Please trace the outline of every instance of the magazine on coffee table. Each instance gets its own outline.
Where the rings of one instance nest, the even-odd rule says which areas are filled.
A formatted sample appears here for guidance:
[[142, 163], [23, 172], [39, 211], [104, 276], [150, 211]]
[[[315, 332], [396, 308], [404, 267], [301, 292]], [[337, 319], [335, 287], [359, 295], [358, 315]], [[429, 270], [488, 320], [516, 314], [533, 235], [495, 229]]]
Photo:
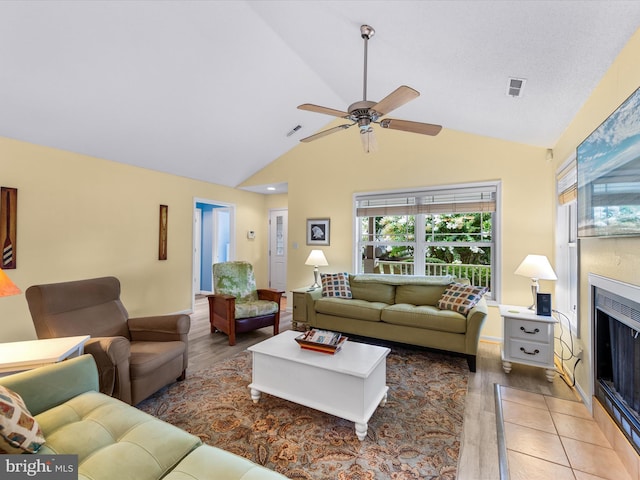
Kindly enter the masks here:
[[299, 336], [295, 339], [298, 344], [302, 347], [300, 348], [333, 354], [339, 350], [347, 339], [347, 337], [339, 333], [326, 330], [316, 329], [312, 329]]

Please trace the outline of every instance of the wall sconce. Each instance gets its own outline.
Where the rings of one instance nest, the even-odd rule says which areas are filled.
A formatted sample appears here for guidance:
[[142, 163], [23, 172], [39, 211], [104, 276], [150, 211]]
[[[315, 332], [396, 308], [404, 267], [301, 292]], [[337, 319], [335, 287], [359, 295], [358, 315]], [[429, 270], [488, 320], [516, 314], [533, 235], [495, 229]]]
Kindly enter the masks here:
[[514, 273], [523, 276], [531, 278], [532, 282], [531, 287], [533, 303], [528, 309], [536, 310], [537, 299], [537, 295], [539, 288], [538, 280], [557, 280], [557, 277], [546, 256], [542, 255], [536, 255], [530, 254], [523, 260]]
[[319, 281], [319, 273], [318, 266], [327, 266], [329, 265], [324, 254], [322, 250], [316, 249], [318, 250], [312, 250], [304, 264], [307, 265], [314, 265], [314, 284], [309, 288], [314, 289], [320, 287]]

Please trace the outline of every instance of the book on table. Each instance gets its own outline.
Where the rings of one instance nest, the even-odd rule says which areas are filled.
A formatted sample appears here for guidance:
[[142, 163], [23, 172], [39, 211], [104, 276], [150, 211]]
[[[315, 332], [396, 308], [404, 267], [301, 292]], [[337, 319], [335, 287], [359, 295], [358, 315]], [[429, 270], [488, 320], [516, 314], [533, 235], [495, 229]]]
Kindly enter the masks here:
[[296, 338], [296, 342], [304, 349], [312, 350], [324, 353], [330, 353], [332, 354], [340, 350], [342, 346], [347, 339], [347, 337], [337, 332], [318, 329], [312, 329], [297, 337]]

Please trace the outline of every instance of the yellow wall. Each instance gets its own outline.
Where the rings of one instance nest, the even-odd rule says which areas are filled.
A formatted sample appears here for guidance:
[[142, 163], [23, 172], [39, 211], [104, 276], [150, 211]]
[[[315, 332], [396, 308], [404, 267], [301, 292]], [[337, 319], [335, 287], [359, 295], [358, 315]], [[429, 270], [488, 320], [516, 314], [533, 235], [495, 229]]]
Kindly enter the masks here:
[[[324, 272], [353, 271], [354, 255], [353, 193], [498, 180], [502, 180], [502, 255], [499, 261], [503, 280], [501, 302], [516, 304], [530, 304], [530, 280], [513, 274], [521, 260], [529, 253], [545, 254], [551, 258], [553, 253], [553, 166], [546, 158], [546, 149], [462, 133], [445, 128], [437, 137], [430, 137], [388, 130], [377, 131], [379, 152], [367, 155], [363, 153], [357, 131], [343, 131], [308, 144], [301, 144], [255, 175], [244, 184], [251, 185], [288, 181], [289, 229], [288, 290], [306, 286], [313, 282], [312, 267], [303, 265], [311, 247], [306, 245], [305, 227], [307, 218], [331, 218], [330, 246], [323, 248], [330, 266], [319, 269]], [[489, 319], [481, 335], [497, 339], [502, 336], [500, 318], [496, 307], [491, 307]], [[542, 282], [542, 291], [551, 291], [552, 286]]]
[[[0, 138], [0, 186], [18, 188], [17, 249], [17, 269], [5, 271], [23, 291], [30, 285], [110, 275], [118, 276], [122, 284], [122, 299], [131, 316], [189, 311], [192, 305], [193, 197], [215, 200], [236, 205], [236, 258], [251, 261], [255, 266], [257, 283], [261, 286], [267, 286], [267, 210], [265, 196], [257, 194], [197, 181], [4, 138]], [[35, 335], [24, 294], [0, 299], [0, 342], [34, 339]], [[168, 237], [168, 260], [158, 261], [158, 220], [160, 203], [169, 206]], [[248, 240], [245, 234], [246, 230], [256, 230], [256, 240]]]
[[[590, 396], [592, 392], [591, 320], [589, 316], [589, 296], [588, 273], [594, 273], [640, 286], [640, 238], [636, 237], [627, 238], [601, 238], [583, 239], [579, 241], [580, 264], [579, 315], [581, 342], [585, 351], [585, 358], [576, 370], [576, 380], [578, 387]], [[578, 114], [569, 126], [554, 148], [558, 165], [575, 153], [576, 147], [616, 109], [620, 104], [640, 86], [640, 29], [628, 43]]]

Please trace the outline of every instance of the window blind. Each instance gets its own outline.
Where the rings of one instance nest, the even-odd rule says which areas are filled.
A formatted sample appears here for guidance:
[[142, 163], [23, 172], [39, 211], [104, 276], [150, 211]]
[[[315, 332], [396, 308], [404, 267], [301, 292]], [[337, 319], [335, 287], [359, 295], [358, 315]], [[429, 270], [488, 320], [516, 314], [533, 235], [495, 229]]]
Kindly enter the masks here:
[[557, 184], [558, 202], [561, 206], [567, 204], [577, 199], [577, 171], [575, 158], [573, 159], [562, 169], [560, 171], [557, 176]]
[[391, 216], [425, 214], [442, 214], [488, 212], [496, 212], [497, 185], [485, 185], [484, 186], [429, 190], [391, 194], [368, 195], [356, 196], [356, 213], [358, 217], [379, 216]]

